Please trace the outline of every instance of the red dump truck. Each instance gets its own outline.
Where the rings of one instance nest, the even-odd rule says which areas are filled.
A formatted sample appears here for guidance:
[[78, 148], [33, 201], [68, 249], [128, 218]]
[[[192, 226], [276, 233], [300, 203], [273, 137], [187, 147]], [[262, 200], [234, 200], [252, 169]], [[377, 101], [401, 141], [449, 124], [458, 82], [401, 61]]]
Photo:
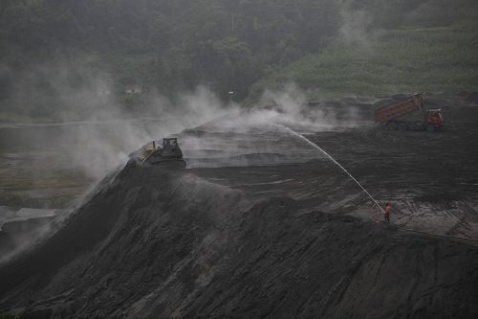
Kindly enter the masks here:
[[377, 123], [384, 124], [385, 128], [391, 130], [416, 130], [439, 131], [444, 128], [444, 122], [441, 109], [424, 109], [424, 102], [421, 94], [417, 94], [403, 101], [378, 108], [375, 112], [375, 122]]

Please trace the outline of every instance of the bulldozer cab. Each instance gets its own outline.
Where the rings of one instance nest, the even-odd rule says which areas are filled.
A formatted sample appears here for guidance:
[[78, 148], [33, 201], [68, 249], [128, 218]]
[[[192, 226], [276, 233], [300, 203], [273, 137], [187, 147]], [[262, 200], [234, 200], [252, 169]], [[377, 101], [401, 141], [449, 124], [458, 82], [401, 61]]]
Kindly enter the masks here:
[[178, 138], [164, 138], [163, 141], [163, 145], [161, 153], [162, 156], [165, 157], [182, 158], [182, 152], [178, 144], [177, 139]]
[[162, 147], [158, 145], [158, 141], [153, 141], [149, 143], [144, 146], [139, 150], [130, 154], [131, 159], [139, 164], [144, 165], [171, 165], [172, 163], [174, 167], [186, 168], [186, 163], [183, 159], [183, 155], [180, 146], [179, 146], [177, 138], [164, 138], [162, 142]]
[[163, 141], [163, 150], [166, 152], [175, 151], [177, 148], [178, 147], [177, 138], [164, 138]]

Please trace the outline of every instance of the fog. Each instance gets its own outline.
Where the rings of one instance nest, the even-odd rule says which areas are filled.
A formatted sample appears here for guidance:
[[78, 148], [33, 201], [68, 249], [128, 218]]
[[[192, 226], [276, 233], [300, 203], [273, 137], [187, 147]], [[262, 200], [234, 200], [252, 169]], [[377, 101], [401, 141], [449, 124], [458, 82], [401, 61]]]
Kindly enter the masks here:
[[[49, 120], [54, 119], [57, 123], [45, 124], [17, 125], [18, 134], [8, 134], [9, 145], [32, 145], [37, 149], [53, 149], [66, 158], [70, 169], [75, 168], [91, 179], [99, 179], [114, 167], [124, 162], [130, 153], [149, 141], [177, 133], [186, 128], [195, 126], [227, 112], [230, 107], [223, 105], [206, 87], [198, 86], [193, 92], [185, 92], [173, 102], [161, 95], [151, 91], [141, 96], [144, 102], [129, 109], [120, 106], [120, 98], [136, 98], [132, 95], [118, 94], [118, 90], [107, 75], [93, 71], [89, 68], [71, 67], [65, 63], [38, 66], [17, 75], [10, 93], [12, 97], [8, 102], [10, 109], [25, 109], [34, 115], [38, 107]], [[21, 132], [27, 130], [33, 132], [25, 138]]]
[[[146, 143], [179, 133], [186, 129], [192, 129], [226, 115], [218, 124], [224, 130], [247, 132], [260, 126], [264, 127], [274, 123], [280, 123], [300, 131], [317, 131], [339, 129], [357, 126], [353, 108], [349, 110], [346, 118], [338, 119], [334, 109], [317, 106], [312, 108], [307, 105], [307, 94], [292, 83], [280, 91], [266, 90], [257, 105], [246, 109], [232, 103], [223, 103], [207, 86], [199, 86], [193, 91], [182, 93], [173, 101], [155, 92], [141, 93], [142, 103], [129, 110], [119, 106], [121, 96], [108, 76], [85, 67], [69, 67], [65, 64], [39, 66], [18, 76], [10, 103], [16, 104], [20, 108], [48, 107], [48, 111], [58, 122], [47, 126], [54, 129], [45, 129], [44, 125], [33, 124], [27, 127], [31, 130], [38, 126], [38, 130], [34, 133], [39, 145], [62, 155], [64, 169], [77, 170], [92, 180], [98, 180], [115, 167], [122, 165], [128, 160], [128, 154], [136, 150]], [[184, 152], [187, 157], [187, 147], [199, 149], [207, 145], [201, 145], [202, 139], [196, 139], [193, 146], [190, 140]], [[237, 155], [236, 151], [225, 155]], [[19, 138], [18, 143], [25, 143]], [[37, 161], [45, 161], [42, 157]], [[38, 165], [45, 166], [45, 162]], [[50, 96], [46, 96], [48, 90]]]
[[343, 22], [339, 30], [340, 39], [342, 39], [345, 43], [359, 46], [362, 50], [363, 49], [371, 48], [374, 40], [376, 40], [379, 34], [378, 30], [372, 30], [371, 26], [373, 18], [367, 11], [363, 10], [348, 10], [344, 8], [341, 11]]
[[[143, 103], [132, 110], [120, 106], [120, 96], [107, 75], [76, 67], [72, 69], [63, 65], [45, 65], [19, 75], [11, 95], [10, 107], [33, 109], [37, 107], [47, 107], [51, 118], [57, 119], [57, 123], [15, 124], [8, 128], [3, 127], [2, 143], [7, 145], [2, 152], [11, 148], [22, 156], [29, 156], [28, 166], [18, 165], [8, 167], [10, 175], [30, 173], [33, 180], [39, 171], [43, 171], [44, 176], [54, 176], [63, 171], [79, 172], [93, 182], [85, 197], [80, 197], [75, 205], [80, 205], [95, 192], [96, 183], [104, 178], [108, 173], [113, 177], [129, 159], [129, 154], [153, 140], [160, 140], [164, 137], [178, 136], [180, 145], [190, 168], [232, 166], [265, 165], [306, 161], [325, 156], [285, 131], [284, 126], [300, 132], [311, 132], [349, 128], [358, 125], [357, 117], [352, 108], [339, 117], [333, 109], [325, 105], [309, 106], [306, 92], [290, 82], [282, 91], [266, 90], [257, 104], [248, 108], [232, 103], [223, 103], [207, 86], [198, 86], [195, 90], [183, 93], [173, 100], [155, 92], [142, 93]], [[45, 226], [30, 234], [18, 234], [14, 239], [16, 248], [1, 260], [6, 261], [61, 226], [61, 221], [56, 224]], [[75, 210], [69, 209], [58, 214], [64, 218]], [[80, 84], [72, 85], [71, 78], [81, 78]], [[212, 133], [206, 136], [196, 135], [200, 130]], [[214, 133], [230, 133], [217, 138]]]
[[[146, 143], [166, 137], [179, 132], [186, 128], [193, 127], [226, 113], [230, 108], [223, 106], [211, 92], [204, 87], [198, 87], [195, 91], [186, 93], [179, 99], [177, 104], [172, 104], [164, 97], [158, 96], [151, 99], [151, 104], [147, 106], [144, 117], [141, 111], [135, 114], [138, 118], [127, 118], [127, 114], [121, 113], [118, 108], [110, 107], [109, 119], [102, 123], [97, 123], [92, 126], [86, 123], [79, 129], [74, 131], [75, 136], [64, 136], [67, 140], [74, 139], [79, 147], [72, 147], [67, 149], [73, 165], [77, 167], [88, 176], [94, 178], [100, 178], [115, 166], [126, 163], [128, 154], [136, 150]], [[96, 118], [94, 113], [90, 119]]]

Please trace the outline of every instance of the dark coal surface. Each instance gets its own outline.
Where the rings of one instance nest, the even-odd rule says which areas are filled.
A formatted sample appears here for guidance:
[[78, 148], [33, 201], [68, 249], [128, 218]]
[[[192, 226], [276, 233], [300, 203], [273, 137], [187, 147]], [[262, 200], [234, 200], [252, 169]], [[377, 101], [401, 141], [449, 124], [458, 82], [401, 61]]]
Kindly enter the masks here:
[[[390, 227], [378, 222], [383, 214], [350, 178], [322, 154], [287, 134], [270, 130], [266, 133], [223, 132], [203, 127], [199, 138], [194, 131], [185, 132], [179, 139], [187, 141], [182, 151], [196, 162], [188, 170], [176, 171], [155, 167], [127, 166], [107, 177], [87, 198], [56, 233], [34, 248], [0, 267], [0, 309], [20, 314], [27, 318], [476, 318], [478, 314], [478, 246], [475, 240], [476, 196], [471, 185], [476, 177], [475, 151], [466, 151], [476, 139], [469, 117], [476, 111], [471, 108], [456, 110], [456, 127], [439, 134], [412, 132], [384, 132], [372, 129], [308, 133], [307, 137], [325, 149], [348, 169], [380, 202], [391, 201], [395, 208]], [[218, 161], [205, 157], [205, 153], [214, 154]]]
[[26, 241], [25, 238], [31, 239], [36, 236], [40, 238], [45, 233], [49, 231], [49, 226], [53, 219], [52, 217], [44, 217], [40, 218], [34, 218], [9, 222], [2, 225], [0, 236], [0, 256], [3, 258], [16, 250], [21, 243], [21, 241]]

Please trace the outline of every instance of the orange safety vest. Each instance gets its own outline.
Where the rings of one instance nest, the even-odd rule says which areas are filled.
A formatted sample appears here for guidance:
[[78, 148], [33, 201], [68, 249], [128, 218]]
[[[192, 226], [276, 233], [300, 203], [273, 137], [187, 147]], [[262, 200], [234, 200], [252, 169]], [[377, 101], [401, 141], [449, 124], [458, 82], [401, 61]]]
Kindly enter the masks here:
[[388, 205], [385, 209], [385, 213], [387, 214], [391, 214], [389, 213], [393, 210], [392, 209], [391, 205]]

